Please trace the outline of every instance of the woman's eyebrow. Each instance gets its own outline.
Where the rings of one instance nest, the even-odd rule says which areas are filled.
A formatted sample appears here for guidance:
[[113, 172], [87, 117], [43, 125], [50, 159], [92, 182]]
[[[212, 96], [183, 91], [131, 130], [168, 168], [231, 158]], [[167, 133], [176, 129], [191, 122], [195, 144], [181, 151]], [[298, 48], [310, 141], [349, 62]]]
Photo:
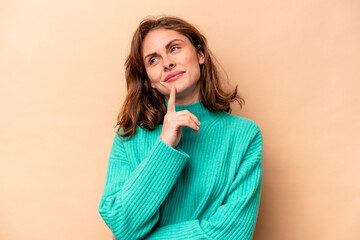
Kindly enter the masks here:
[[[171, 40], [168, 44], [166, 44], [165, 48], [168, 48], [172, 43], [176, 41], [180, 41], [185, 42], [183, 40], [179, 39], [175, 39]], [[144, 62], [145, 61], [147, 57], [153, 56], [156, 55], [156, 52], [152, 52], [154, 53], [147, 54], [144, 58]]]

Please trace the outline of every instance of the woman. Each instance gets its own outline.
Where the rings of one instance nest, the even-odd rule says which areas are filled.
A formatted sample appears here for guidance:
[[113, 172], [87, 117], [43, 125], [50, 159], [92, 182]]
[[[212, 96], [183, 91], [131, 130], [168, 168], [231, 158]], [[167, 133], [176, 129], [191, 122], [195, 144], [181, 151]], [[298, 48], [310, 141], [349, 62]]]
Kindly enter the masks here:
[[224, 92], [219, 84], [221, 80], [205, 38], [195, 27], [181, 19], [173, 17], [147, 18], [140, 23], [133, 37], [130, 53], [126, 61], [127, 96], [118, 118], [118, 130], [115, 136], [109, 160], [105, 186], [99, 208], [100, 214], [117, 239], [251, 239], [256, 221], [260, 198], [262, 179], [262, 141], [260, 129], [254, 121], [229, 114], [231, 102], [236, 101], [242, 106], [243, 100], [237, 94], [237, 88], [231, 93]]

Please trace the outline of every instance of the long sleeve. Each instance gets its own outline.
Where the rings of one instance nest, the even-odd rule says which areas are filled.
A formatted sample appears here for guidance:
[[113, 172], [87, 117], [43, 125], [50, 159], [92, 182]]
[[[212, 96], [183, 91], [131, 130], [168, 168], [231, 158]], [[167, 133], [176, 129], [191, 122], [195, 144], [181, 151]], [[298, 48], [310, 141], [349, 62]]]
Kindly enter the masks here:
[[116, 239], [143, 239], [152, 229], [159, 218], [159, 208], [172, 188], [189, 158], [189, 156], [179, 148], [177, 150], [166, 144], [158, 137], [147, 156], [138, 166], [134, 167], [128, 159], [124, 142], [122, 142], [116, 133], [108, 162], [108, 166], [104, 190], [98, 210], [103, 219], [113, 233]]
[[208, 220], [193, 220], [165, 226], [155, 229], [146, 239], [150, 240], [157, 239], [171, 239], [175, 240], [186, 239], [235, 239], [246, 240], [251, 239], [255, 227], [260, 200], [262, 181], [262, 137], [259, 129], [256, 125], [256, 130], [253, 138], [249, 145], [245, 155], [241, 162], [239, 169], [231, 185], [223, 203]]

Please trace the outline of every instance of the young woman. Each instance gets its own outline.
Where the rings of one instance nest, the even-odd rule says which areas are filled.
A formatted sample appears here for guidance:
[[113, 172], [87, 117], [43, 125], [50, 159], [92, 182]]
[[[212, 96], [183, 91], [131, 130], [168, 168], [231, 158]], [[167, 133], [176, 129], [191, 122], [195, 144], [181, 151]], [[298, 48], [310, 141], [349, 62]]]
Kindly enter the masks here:
[[262, 180], [262, 137], [258, 125], [252, 120], [230, 114], [230, 103], [236, 101], [242, 106], [244, 100], [237, 95], [237, 87], [230, 94], [222, 89], [220, 76], [204, 36], [193, 26], [184, 20], [174, 17], [146, 18], [140, 24], [133, 37], [130, 53], [126, 61], [127, 95], [118, 118], [117, 129], [110, 154], [104, 191], [99, 206], [99, 213], [117, 239], [251, 239], [255, 227], [260, 199]]

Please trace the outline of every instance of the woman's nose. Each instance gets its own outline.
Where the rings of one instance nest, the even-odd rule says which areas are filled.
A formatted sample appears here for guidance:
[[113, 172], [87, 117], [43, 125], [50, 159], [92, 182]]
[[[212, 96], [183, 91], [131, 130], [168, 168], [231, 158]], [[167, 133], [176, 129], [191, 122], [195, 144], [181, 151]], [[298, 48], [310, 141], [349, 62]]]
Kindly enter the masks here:
[[176, 65], [174, 61], [170, 58], [165, 58], [164, 61], [164, 69], [167, 70], [174, 68]]

